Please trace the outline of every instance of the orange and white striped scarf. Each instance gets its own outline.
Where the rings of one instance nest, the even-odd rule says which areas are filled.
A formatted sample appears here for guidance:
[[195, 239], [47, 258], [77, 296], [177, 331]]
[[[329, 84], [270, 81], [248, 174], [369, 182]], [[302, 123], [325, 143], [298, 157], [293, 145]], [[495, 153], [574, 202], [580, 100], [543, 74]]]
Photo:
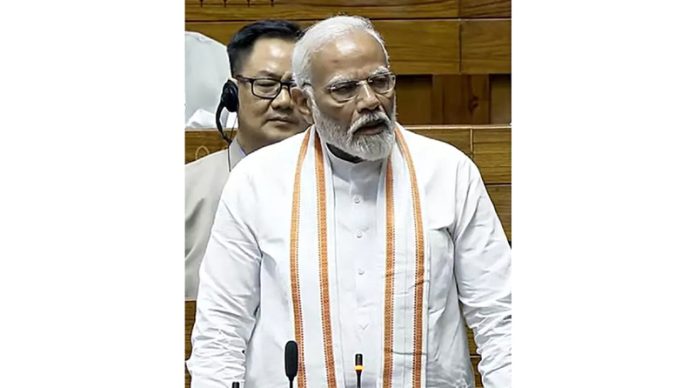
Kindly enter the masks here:
[[[313, 125], [306, 133], [299, 152], [295, 171], [290, 234], [290, 280], [294, 335], [299, 348], [298, 388], [318, 387], [339, 388], [343, 377], [343, 355], [335, 349], [341, 349], [337, 305], [331, 303], [337, 292], [336, 256], [334, 247], [337, 242], [334, 230], [334, 198], [331, 165], [316, 130]], [[382, 164], [377, 207], [386, 219], [377, 230], [384, 242], [382, 254], [384, 258], [383, 349], [381, 364], [381, 387], [425, 388], [425, 375], [429, 273], [426, 234], [423, 229], [423, 212], [414, 164], [403, 134], [405, 130], [398, 125], [395, 129], [396, 144], [387, 162]]]

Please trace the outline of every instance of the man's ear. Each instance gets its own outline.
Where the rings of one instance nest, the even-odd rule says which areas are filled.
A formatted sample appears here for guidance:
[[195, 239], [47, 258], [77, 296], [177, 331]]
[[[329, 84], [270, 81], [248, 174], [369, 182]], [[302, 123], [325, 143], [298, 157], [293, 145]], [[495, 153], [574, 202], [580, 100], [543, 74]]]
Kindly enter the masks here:
[[305, 116], [305, 119], [309, 118], [308, 122], [312, 122], [312, 116], [311, 109], [309, 105], [310, 101], [305, 94], [300, 88], [291, 88], [291, 97], [298, 110], [302, 116]]

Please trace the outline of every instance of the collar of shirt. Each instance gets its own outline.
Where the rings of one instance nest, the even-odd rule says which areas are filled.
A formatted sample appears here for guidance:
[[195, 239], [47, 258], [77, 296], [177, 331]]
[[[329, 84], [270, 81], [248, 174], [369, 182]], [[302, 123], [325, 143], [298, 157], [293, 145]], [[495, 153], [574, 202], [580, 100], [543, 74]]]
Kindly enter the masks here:
[[322, 139], [322, 146], [329, 159], [333, 173], [333, 175], [347, 182], [351, 182], [353, 180], [357, 180], [361, 181], [366, 179], [372, 174], [379, 175], [383, 160], [371, 161], [363, 161], [355, 163], [345, 160], [333, 154]]

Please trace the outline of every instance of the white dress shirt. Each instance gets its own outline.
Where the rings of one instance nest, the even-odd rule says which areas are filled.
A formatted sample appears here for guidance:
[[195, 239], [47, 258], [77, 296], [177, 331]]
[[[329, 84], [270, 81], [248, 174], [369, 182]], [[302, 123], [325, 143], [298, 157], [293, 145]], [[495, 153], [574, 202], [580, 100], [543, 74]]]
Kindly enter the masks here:
[[[287, 340], [294, 337], [288, 269], [288, 251], [294, 173], [298, 152], [304, 133], [260, 150], [242, 160], [232, 172], [223, 192], [204, 260], [201, 267], [196, 322], [192, 336], [193, 352], [187, 364], [192, 377], [192, 388], [228, 388], [236, 380], [247, 388], [279, 388], [287, 386], [283, 365], [283, 348]], [[482, 360], [479, 365], [485, 388], [507, 388], [511, 386], [511, 319], [510, 248], [477, 169], [470, 159], [450, 145], [403, 131], [412, 155], [425, 208], [423, 223], [427, 235], [429, 290], [425, 324], [428, 332], [425, 388], [451, 388], [474, 387], [464, 319], [473, 330]], [[330, 301], [338, 307], [340, 319], [332, 320], [334, 352], [343, 363], [337, 370], [337, 387], [354, 387], [353, 357], [357, 351], [365, 355], [364, 388], [382, 387], [382, 379], [384, 274], [378, 247], [384, 244], [371, 233], [384, 218], [375, 211], [378, 162], [351, 164], [330, 155], [335, 199], [336, 266], [338, 289]], [[322, 351], [315, 345], [322, 340], [320, 333], [306, 332], [307, 352]], [[407, 386], [405, 378], [394, 382], [394, 387]]]

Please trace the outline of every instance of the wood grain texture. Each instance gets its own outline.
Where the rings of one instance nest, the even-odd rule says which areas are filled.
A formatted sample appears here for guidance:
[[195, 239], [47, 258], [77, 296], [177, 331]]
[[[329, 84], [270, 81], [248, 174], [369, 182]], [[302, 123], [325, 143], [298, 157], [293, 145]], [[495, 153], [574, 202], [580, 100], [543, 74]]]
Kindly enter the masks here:
[[512, 216], [511, 207], [511, 184], [506, 184], [502, 185], [485, 185], [490, 198], [494, 205], [497, 214], [501, 222], [507, 237], [508, 241], [512, 241], [512, 231], [511, 220]]
[[[455, 19], [431, 20], [377, 20], [373, 23], [376, 30], [383, 36], [390, 58], [391, 68], [397, 74], [455, 74], [459, 72], [459, 22]], [[186, 22], [186, 30], [198, 32], [203, 34], [226, 45], [234, 34], [248, 22]], [[312, 21], [299, 22], [302, 27], [312, 25]]]
[[475, 19], [471, 20], [462, 20], [461, 25], [461, 35], [460, 39], [461, 49], [461, 62], [460, 73], [472, 74], [511, 73], [511, 19], [506, 19]]
[[284, 19], [297, 20], [322, 19], [341, 13], [351, 15], [358, 15], [374, 19], [444, 18], [456, 18], [458, 14], [458, 0], [431, 0], [427, 1], [413, 0], [272, 0], [228, 0], [225, 4], [224, 0], [186, 0], [185, 9], [185, 15], [186, 21], [250, 21], [264, 19]]
[[382, 21], [374, 21], [375, 29], [383, 36], [390, 59], [391, 67], [396, 74], [454, 74], [459, 72], [459, 55], [455, 48], [458, 44], [458, 38], [459, 26], [456, 20], [386, 20]]
[[432, 113], [431, 109], [432, 93], [432, 76], [426, 75], [404, 75], [397, 77], [395, 92], [397, 97], [397, 118], [400, 123], [404, 125], [426, 125], [432, 123]]
[[495, 75], [490, 75], [490, 107], [490, 122], [496, 124], [511, 124], [511, 76], [508, 74], [497, 74]]
[[478, 355], [472, 355], [470, 358], [471, 360], [474, 372], [475, 380], [475, 387], [478, 388], [483, 388], [483, 385], [481, 376], [478, 369], [479, 364], [482, 358]]
[[[185, 133], [185, 163], [189, 163], [220, 150], [226, 149], [227, 145], [217, 130], [207, 130], [203, 131], [195, 130], [187, 130]], [[235, 132], [231, 131], [227, 133], [233, 138]]]
[[511, 17], [511, 0], [460, 0], [460, 7], [459, 16], [466, 18], [507, 18]]
[[489, 129], [474, 129], [472, 134], [473, 136], [473, 158], [480, 171], [486, 185], [497, 184], [511, 184], [511, 130], [500, 128], [496, 130], [494, 126]]
[[433, 124], [486, 124], [490, 122], [490, 95], [489, 80], [487, 75], [433, 75], [431, 108]]
[[471, 157], [473, 156], [471, 146], [471, 128], [463, 126], [409, 126], [407, 129], [424, 136], [445, 142], [453, 146]]
[[[503, 123], [510, 123], [503, 120], [510, 116], [509, 87], [509, 76], [503, 75], [490, 76], [486, 75], [406, 75], [398, 77], [396, 89], [398, 120], [404, 125], [474, 124]], [[508, 90], [504, 89], [504, 82], [498, 82], [495, 86], [491, 83], [494, 77], [507, 77], [508, 83]], [[497, 122], [492, 118], [494, 108]]]
[[[188, 360], [191, 354], [191, 335], [195, 320], [196, 312], [196, 301], [185, 301], [185, 360]], [[191, 378], [187, 368], [185, 368], [185, 387], [188, 388], [190, 387], [190, 382]]]

